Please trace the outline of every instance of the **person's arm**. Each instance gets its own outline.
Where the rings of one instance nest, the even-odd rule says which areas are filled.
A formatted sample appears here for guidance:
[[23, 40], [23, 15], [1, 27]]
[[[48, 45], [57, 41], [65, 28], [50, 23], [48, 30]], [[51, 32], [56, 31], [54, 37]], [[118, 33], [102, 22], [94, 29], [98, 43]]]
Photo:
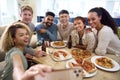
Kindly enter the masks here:
[[52, 71], [52, 68], [49, 66], [45, 65], [41, 65], [39, 64], [31, 67], [27, 70], [26, 71], [24, 70], [22, 60], [19, 54], [15, 54], [12, 58], [13, 62], [13, 79], [16, 80], [34, 80], [34, 77], [38, 75], [42, 76], [43, 78], [45, 75], [45, 74]]
[[86, 41], [87, 48], [86, 49], [91, 51], [95, 51], [94, 50], [96, 44], [96, 40], [95, 36], [93, 32], [89, 32], [89, 34], [88, 32], [86, 36], [87, 42]]
[[109, 44], [112, 37], [112, 34], [114, 34], [112, 30], [108, 29], [110, 30], [105, 30], [99, 33], [98, 36], [98, 42], [96, 50], [95, 48], [95, 53], [99, 55], [105, 55], [107, 51], [107, 48]]
[[54, 26], [54, 29], [52, 26], [52, 31], [51, 33], [48, 29], [47, 31], [47, 35], [48, 33], [49, 37], [52, 41], [56, 41], [57, 39], [57, 26]]
[[13, 62], [13, 79], [16, 80], [21, 80], [21, 78], [25, 70], [24, 69], [23, 65], [22, 60], [19, 54], [15, 54], [15, 56], [14, 54], [12, 58]]
[[49, 35], [50, 40], [55, 41], [57, 40], [57, 31], [54, 30], [51, 34], [51, 32], [47, 30], [47, 34]]
[[43, 24], [41, 23], [39, 24], [35, 27], [37, 39], [39, 43], [39, 40], [42, 44], [43, 37], [41, 37], [41, 34], [40, 36], [42, 28], [43, 30], [43, 31], [45, 30], [41, 27], [43, 27]]
[[57, 31], [57, 40], [62, 41], [62, 38], [59, 31]]
[[26, 70], [21, 78], [21, 80], [35, 80], [32, 78], [34, 78], [38, 75], [42, 76], [43, 78], [47, 72], [48, 73], [52, 71], [52, 68], [50, 66], [38, 64], [36, 65], [31, 67], [27, 70]]

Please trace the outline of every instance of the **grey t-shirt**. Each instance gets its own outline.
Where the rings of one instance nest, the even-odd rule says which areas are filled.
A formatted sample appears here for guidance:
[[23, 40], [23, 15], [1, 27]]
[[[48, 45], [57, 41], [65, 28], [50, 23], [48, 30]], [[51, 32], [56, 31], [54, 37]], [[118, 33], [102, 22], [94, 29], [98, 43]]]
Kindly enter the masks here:
[[19, 54], [21, 56], [24, 69], [26, 70], [28, 66], [27, 61], [24, 55], [23, 56], [23, 52], [18, 49], [19, 48], [14, 47], [13, 48], [9, 50], [6, 54], [5, 59], [6, 64], [4, 68], [3, 73], [1, 76], [0, 80], [13, 80], [12, 73], [13, 75], [13, 63], [12, 60], [13, 62], [12, 58], [15, 54]]

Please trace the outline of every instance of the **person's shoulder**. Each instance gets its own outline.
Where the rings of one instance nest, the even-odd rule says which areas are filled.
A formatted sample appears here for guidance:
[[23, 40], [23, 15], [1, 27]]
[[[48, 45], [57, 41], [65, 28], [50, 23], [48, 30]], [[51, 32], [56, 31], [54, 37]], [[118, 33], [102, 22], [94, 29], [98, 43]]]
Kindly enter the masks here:
[[75, 34], [79, 32], [75, 29], [71, 31], [71, 34]]
[[18, 48], [14, 47], [12, 48], [5, 54], [9, 55], [21, 53], [21, 52]]
[[57, 24], [55, 23], [51, 24], [54, 26], [57, 26]]
[[113, 32], [111, 28], [106, 25], [104, 25], [102, 29], [101, 28], [100, 32], [107, 32], [105, 33], [109, 32], [107, 33]]
[[53, 23], [51, 27], [53, 28], [57, 28], [57, 24]]
[[42, 23], [38, 23], [37, 22], [36, 27], [43, 27], [45, 25]]
[[86, 33], [85, 31], [84, 35], [85, 33], [88, 37], [92, 37], [95, 36], [94, 32], [90, 31], [92, 32], [88, 32]]

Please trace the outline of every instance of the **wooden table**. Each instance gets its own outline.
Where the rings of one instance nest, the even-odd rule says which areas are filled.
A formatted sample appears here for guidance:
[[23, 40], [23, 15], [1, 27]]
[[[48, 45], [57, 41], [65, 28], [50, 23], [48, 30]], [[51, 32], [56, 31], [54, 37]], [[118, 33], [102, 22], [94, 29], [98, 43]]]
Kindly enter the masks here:
[[[47, 49], [47, 53], [48, 55], [47, 56], [38, 58], [34, 57], [33, 60], [39, 63], [44, 64], [51, 66], [55, 69], [65, 69], [66, 67], [66, 61], [68, 60], [64, 61], [57, 62], [52, 59], [49, 54], [49, 51], [53, 50], [57, 50], [56, 49], [49, 47]], [[118, 71], [113, 72], [109, 72], [99, 69], [97, 69], [97, 74], [95, 76], [87, 78], [83, 78], [83, 80], [120, 80], [120, 70]], [[120, 64], [120, 56], [116, 56], [112, 54], [106, 54], [107, 57], [111, 58]], [[65, 48], [61, 49], [63, 50], [64, 49], [68, 51], [69, 53], [71, 49]], [[40, 47], [37, 47], [37, 49], [40, 49]], [[92, 54], [93, 57], [95, 54]]]

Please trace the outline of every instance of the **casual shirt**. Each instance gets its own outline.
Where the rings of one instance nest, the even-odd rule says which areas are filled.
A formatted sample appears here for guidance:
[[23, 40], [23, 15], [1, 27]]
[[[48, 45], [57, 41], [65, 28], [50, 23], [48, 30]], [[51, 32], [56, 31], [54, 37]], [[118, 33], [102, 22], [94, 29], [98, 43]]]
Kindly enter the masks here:
[[73, 27], [73, 23], [69, 22], [68, 26], [66, 28], [62, 28], [64, 27], [60, 22], [58, 25], [58, 39], [61, 40], [67, 40], [68, 42], [69, 36], [71, 32], [74, 28]]
[[28, 66], [27, 63], [27, 61], [24, 55], [23, 56], [23, 52], [18, 49], [19, 48], [14, 47], [13, 48], [9, 50], [6, 54], [5, 59], [6, 64], [4, 68], [3, 73], [1, 76], [1, 79], [0, 80], [13, 80], [13, 76], [12, 78], [13, 72], [13, 59], [12, 61], [13, 56], [17, 54], [20, 55], [23, 65], [25, 71], [26, 70]]
[[[38, 41], [46, 40], [55, 41], [57, 40], [57, 25], [53, 23], [52, 25], [46, 28], [47, 27], [43, 24], [41, 23], [36, 26], [37, 38]], [[41, 30], [39, 29], [46, 29], [48, 31], [46, 33], [42, 33], [38, 32]]]
[[[96, 41], [96, 40], [95, 36], [93, 32], [89, 32], [89, 33], [84, 32], [84, 33], [82, 37], [82, 44], [88, 47], [85, 49], [92, 51], [95, 49]], [[71, 33], [72, 41], [72, 46], [77, 46], [75, 45], [79, 44], [79, 42], [80, 38], [77, 30], [73, 30]]]

